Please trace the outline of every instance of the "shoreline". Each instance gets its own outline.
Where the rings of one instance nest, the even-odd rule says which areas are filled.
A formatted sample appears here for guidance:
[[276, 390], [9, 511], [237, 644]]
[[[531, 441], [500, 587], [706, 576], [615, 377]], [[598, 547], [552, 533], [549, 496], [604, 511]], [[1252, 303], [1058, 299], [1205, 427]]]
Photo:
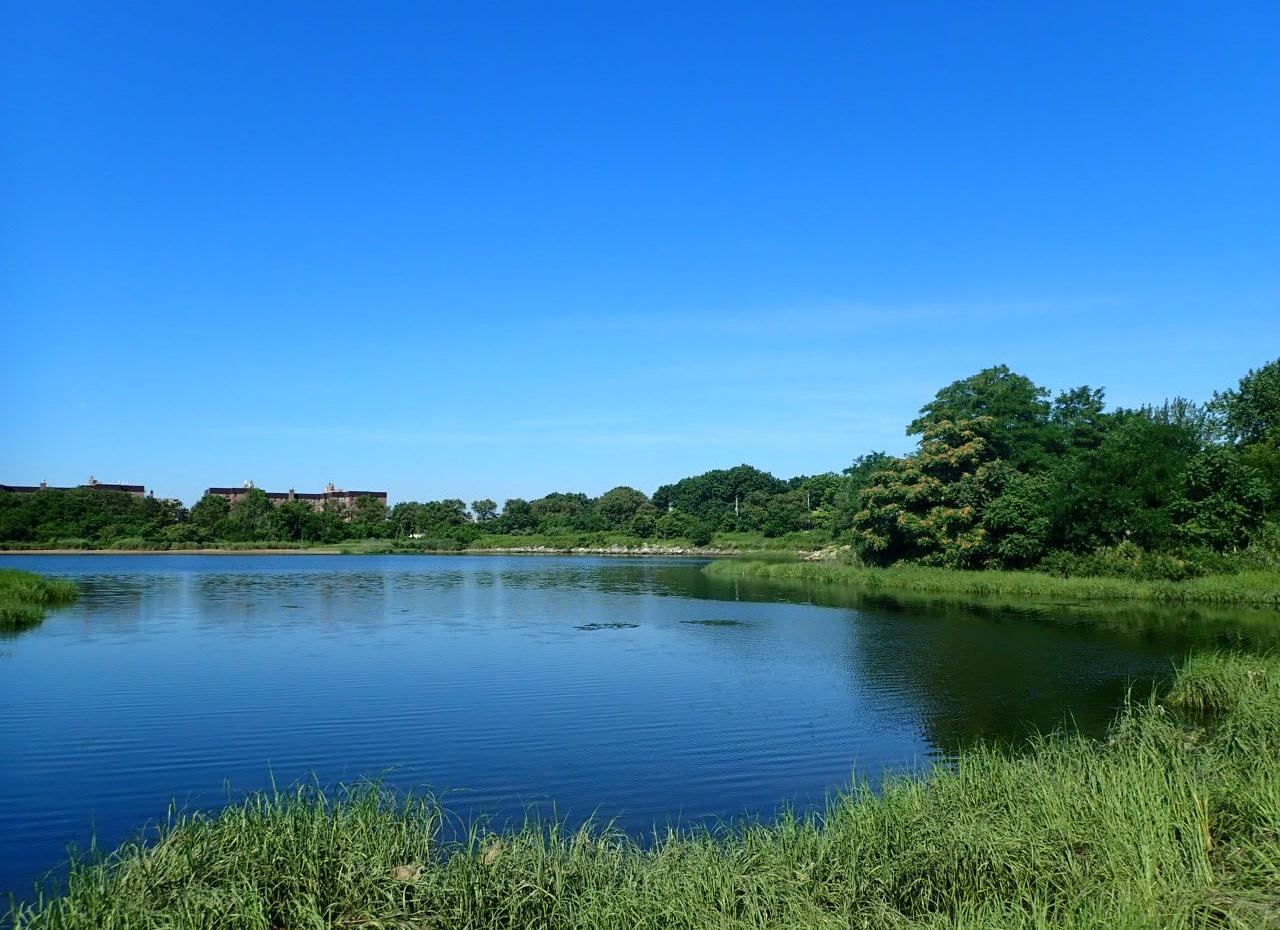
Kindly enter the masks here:
[[577, 829], [555, 820], [479, 830], [454, 840], [443, 832], [451, 814], [427, 793], [393, 792], [374, 781], [326, 789], [309, 782], [250, 794], [216, 812], [181, 811], [107, 857], [72, 856], [67, 883], [30, 901], [14, 900], [0, 918], [20, 930], [128, 930], [137, 926], [257, 926], [263, 914], [297, 917], [290, 925], [513, 927], [762, 926], [827, 928], [866, 925], [851, 918], [869, 914], [878, 925], [906, 927], [963, 926], [967, 927], [1272, 926], [1277, 904], [1274, 793], [1280, 758], [1273, 750], [1280, 725], [1280, 657], [1211, 652], [1187, 659], [1157, 697], [1124, 703], [1104, 740], [1068, 729], [1030, 737], [1018, 753], [985, 744], [960, 751], [956, 764], [888, 777], [876, 786], [862, 779], [836, 790], [822, 812], [781, 814], [766, 824], [745, 817], [715, 831], [656, 827], [653, 845], [591, 822]]
[[[667, 557], [674, 556], [722, 558], [760, 555], [760, 551], [672, 546], [653, 546], [631, 547], [612, 546], [596, 547], [566, 547], [528, 546], [460, 549], [456, 550], [425, 550], [357, 551], [339, 546], [318, 546], [313, 548], [264, 548], [242, 549], [220, 548], [164, 549], [87, 549], [65, 548], [31, 549], [0, 549], [0, 556], [13, 555], [47, 556], [52, 555], [349, 555], [495, 555], [508, 554], [531, 555], [602, 555]], [[768, 550], [769, 554], [792, 557], [803, 557], [809, 554], [807, 550]]]

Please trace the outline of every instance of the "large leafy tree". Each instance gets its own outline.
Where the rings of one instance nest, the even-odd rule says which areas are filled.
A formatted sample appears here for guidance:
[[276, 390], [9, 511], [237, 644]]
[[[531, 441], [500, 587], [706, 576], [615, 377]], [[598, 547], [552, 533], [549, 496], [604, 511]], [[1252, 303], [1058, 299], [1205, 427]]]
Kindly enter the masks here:
[[987, 482], [992, 491], [999, 487], [999, 494], [986, 503], [982, 516], [982, 526], [986, 530], [992, 559], [1007, 567], [1024, 567], [1036, 564], [1047, 553], [1052, 530], [1052, 517], [1049, 505], [1049, 496], [1053, 481], [1044, 473], [1019, 473], [1006, 463], [996, 462], [988, 466]]
[[496, 502], [491, 499], [487, 498], [473, 501], [471, 505], [471, 509], [477, 523], [486, 524], [492, 521], [497, 515], [498, 506]]
[[628, 486], [619, 486], [608, 491], [594, 502], [594, 510], [607, 525], [609, 529], [620, 530], [628, 529], [639, 510], [650, 502], [648, 497], [642, 492]]
[[1020, 469], [1027, 469], [1042, 461], [1053, 441], [1050, 420], [1051, 407], [1048, 401], [1048, 391], [1024, 376], [1011, 371], [1006, 364], [981, 370], [968, 378], [958, 380], [938, 391], [933, 400], [921, 408], [919, 416], [907, 426], [907, 435], [922, 435], [945, 422], [956, 423], [990, 419], [984, 430], [991, 457], [1007, 460]]
[[212, 536], [218, 535], [222, 523], [230, 515], [230, 503], [223, 497], [216, 495], [206, 495], [190, 509], [190, 519], [200, 530]]
[[1236, 389], [1216, 393], [1210, 407], [1217, 416], [1222, 432], [1232, 441], [1247, 445], [1280, 436], [1280, 359], [1276, 359], [1256, 370], [1250, 370], [1240, 381]]
[[394, 527], [389, 518], [389, 511], [382, 499], [371, 495], [360, 495], [354, 502], [349, 515], [349, 521], [345, 529], [354, 538], [386, 538], [394, 533]]
[[573, 492], [554, 492], [531, 502], [530, 506], [540, 531], [545, 532], [586, 529], [591, 505], [590, 499], [586, 494]]
[[854, 516], [861, 508], [859, 497], [862, 489], [869, 485], [879, 471], [896, 461], [895, 457], [881, 451], [872, 451], [854, 459], [850, 466], [842, 470], [844, 483], [837, 497], [834, 507], [834, 529], [841, 531], [850, 529], [854, 522]]
[[239, 500], [232, 504], [227, 519], [222, 522], [222, 531], [228, 539], [236, 541], [257, 541], [271, 539], [273, 506], [265, 491], [259, 488], [249, 488]]
[[271, 516], [272, 538], [281, 540], [312, 541], [321, 539], [321, 525], [318, 511], [305, 501], [283, 501], [275, 507]]
[[352, 518], [368, 526], [380, 524], [388, 519], [388, 509], [385, 503], [379, 498], [372, 495], [363, 495], [356, 498], [353, 505]]
[[531, 531], [537, 524], [537, 519], [528, 500], [521, 498], [512, 498], [506, 500], [503, 507], [501, 516], [496, 519], [495, 528], [502, 532], [513, 533], [525, 533]]
[[632, 518], [629, 529], [633, 534], [641, 538], [650, 538], [656, 530], [659, 514], [656, 508], [649, 501], [639, 507]]
[[1084, 385], [1059, 393], [1054, 399], [1050, 414], [1050, 422], [1056, 434], [1055, 438], [1058, 451], [1063, 452], [1098, 448], [1110, 423], [1110, 417], [1105, 411], [1105, 398], [1103, 389]]
[[997, 496], [1007, 469], [995, 466], [992, 445], [986, 437], [996, 424], [992, 417], [955, 421], [944, 419], [926, 424], [918, 451], [879, 469], [859, 495], [861, 509], [855, 514], [853, 524], [855, 543], [863, 558], [881, 565], [907, 559], [959, 568], [981, 566], [992, 554], [987, 528], [982, 525], [982, 514], [988, 501]]
[[1053, 547], [1084, 551], [1129, 540], [1146, 548], [1163, 548], [1173, 540], [1169, 508], [1189, 460], [1203, 448], [1196, 420], [1163, 407], [1118, 411], [1098, 448], [1065, 460], [1053, 471], [1053, 483], [1048, 490], [1054, 526], [1051, 538]]
[[1234, 448], [1214, 447], [1204, 451], [1189, 462], [1171, 507], [1171, 513], [1180, 538], [1189, 544], [1206, 546], [1220, 551], [1244, 547], [1262, 522], [1268, 497], [1267, 488], [1255, 470], [1246, 465]]
[[1262, 441], [1243, 447], [1240, 451], [1242, 461], [1257, 472], [1268, 488], [1267, 514], [1270, 520], [1280, 516], [1280, 430], [1272, 430], [1270, 434]]
[[790, 531], [809, 528], [811, 512], [809, 504], [812, 500], [812, 494], [800, 489], [796, 490], [770, 496], [765, 505], [761, 529], [767, 537], [775, 537], [783, 535]]

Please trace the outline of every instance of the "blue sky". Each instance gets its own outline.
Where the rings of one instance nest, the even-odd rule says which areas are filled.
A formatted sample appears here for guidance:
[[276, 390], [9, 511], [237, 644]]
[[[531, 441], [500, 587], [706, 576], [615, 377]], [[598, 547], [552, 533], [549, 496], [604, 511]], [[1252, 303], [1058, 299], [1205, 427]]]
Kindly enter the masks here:
[[1057, 390], [1081, 383], [1105, 386], [1113, 404], [1208, 394], [1280, 354], [1280, 12], [1275, 4], [452, 4], [228, 4], [4, 4], [0, 9], [0, 118], [6, 128], [0, 164], [1, 482], [132, 481], [191, 501], [209, 484], [384, 489], [394, 500], [523, 496], [630, 484], [642, 488], [745, 460], [785, 476], [840, 468], [866, 449], [908, 450], [903, 424], [943, 384], [1000, 361]]

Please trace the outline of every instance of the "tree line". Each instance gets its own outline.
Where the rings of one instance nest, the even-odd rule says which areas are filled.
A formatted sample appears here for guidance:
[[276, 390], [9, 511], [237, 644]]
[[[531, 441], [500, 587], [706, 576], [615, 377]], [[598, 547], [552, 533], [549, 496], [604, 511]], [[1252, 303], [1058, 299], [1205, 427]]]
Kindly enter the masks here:
[[872, 450], [841, 471], [783, 479], [746, 464], [692, 476], [657, 488], [652, 495], [621, 485], [597, 497], [578, 492], [554, 492], [538, 499], [405, 501], [389, 508], [375, 498], [361, 498], [349, 509], [331, 505], [318, 510], [301, 501], [274, 504], [256, 488], [235, 504], [210, 494], [188, 509], [176, 502], [90, 489], [0, 494], [0, 539], [9, 543], [178, 546], [283, 541], [331, 543], [351, 539], [417, 539], [426, 548], [460, 548], [488, 535], [522, 536], [606, 533], [641, 540], [687, 540], [702, 546], [724, 533], [755, 533], [775, 538], [804, 532], [804, 541], [845, 543], [863, 560], [876, 565], [907, 561], [961, 568], [1042, 566], [1065, 571], [1191, 572], [1235, 552], [1274, 550], [1280, 506], [1280, 359], [1251, 372], [1204, 403], [1177, 398], [1132, 409], [1107, 409], [1104, 390], [1081, 385], [1055, 394], [1001, 364], [941, 388], [906, 428], [918, 446], [904, 457]]
[[1105, 410], [1103, 390], [1082, 386], [1055, 395], [1002, 365], [945, 386], [907, 428], [921, 439], [915, 453], [882, 463], [860, 489], [851, 527], [852, 543], [865, 561], [883, 565], [904, 560], [959, 568], [1053, 566], [1096, 573], [1147, 557], [1151, 574], [1195, 573], [1195, 563], [1222, 564], [1220, 556], [1273, 542], [1280, 505], [1280, 363], [1280, 359], [1246, 374], [1235, 388], [1216, 393], [1207, 404], [1178, 398], [1134, 409]]

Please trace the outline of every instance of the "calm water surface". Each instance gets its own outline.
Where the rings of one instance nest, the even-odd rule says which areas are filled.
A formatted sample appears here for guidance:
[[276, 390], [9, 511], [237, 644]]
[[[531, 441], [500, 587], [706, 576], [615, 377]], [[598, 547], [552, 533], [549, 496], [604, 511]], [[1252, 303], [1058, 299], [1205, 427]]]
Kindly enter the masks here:
[[[215, 808], [234, 792], [314, 777], [325, 784], [367, 775], [445, 793], [455, 811], [518, 819], [529, 806], [576, 820], [596, 813], [636, 832], [660, 823], [774, 813], [780, 804], [813, 805], [850, 780], [920, 766], [974, 737], [1015, 738], [1072, 720], [1100, 733], [1130, 684], [1165, 676], [1191, 645], [1179, 613], [1151, 623], [1124, 616], [1102, 625], [1057, 607], [1035, 613], [860, 598], [848, 592], [712, 581], [693, 560], [496, 556], [429, 557], [86, 555], [0, 557], [0, 564], [76, 578], [82, 598], [35, 628], [0, 640], [0, 891], [28, 896], [36, 878], [65, 858], [67, 844], [113, 846], [165, 812], [168, 803]], [[1229, 626], [1215, 626], [1214, 637], [1236, 637]]]

